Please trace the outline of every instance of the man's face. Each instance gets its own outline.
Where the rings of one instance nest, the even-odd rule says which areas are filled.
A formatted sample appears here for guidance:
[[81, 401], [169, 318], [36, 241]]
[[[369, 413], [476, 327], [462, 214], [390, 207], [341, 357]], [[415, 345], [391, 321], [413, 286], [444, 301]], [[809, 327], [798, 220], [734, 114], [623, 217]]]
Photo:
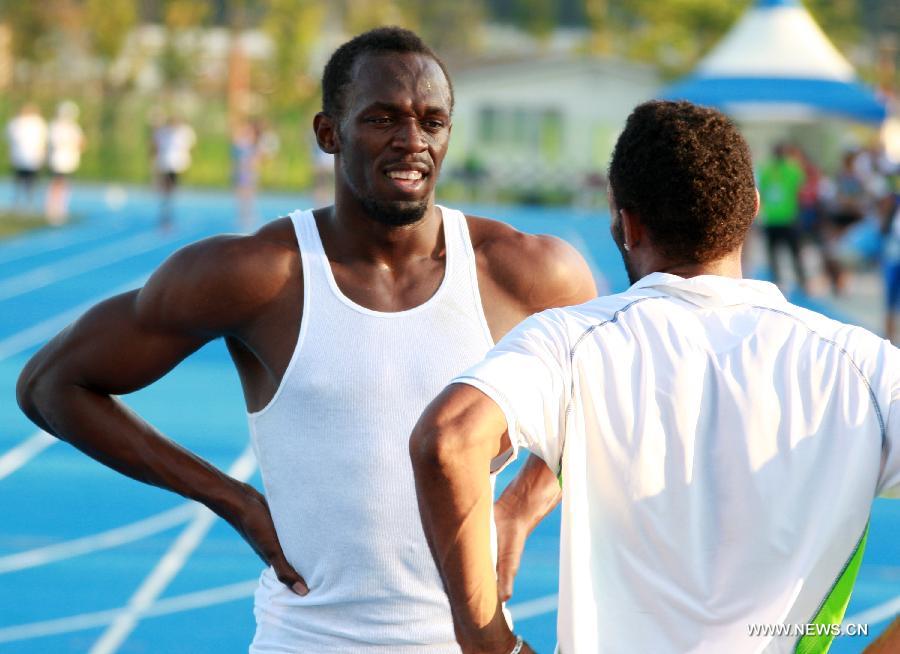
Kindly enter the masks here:
[[439, 65], [430, 57], [417, 54], [388, 53], [375, 55], [364, 55], [357, 61], [345, 102], [345, 109], [339, 125], [339, 174], [345, 184], [374, 220], [392, 226], [408, 225], [420, 220], [432, 202], [437, 177], [448, 146], [451, 124], [451, 97], [449, 85]]

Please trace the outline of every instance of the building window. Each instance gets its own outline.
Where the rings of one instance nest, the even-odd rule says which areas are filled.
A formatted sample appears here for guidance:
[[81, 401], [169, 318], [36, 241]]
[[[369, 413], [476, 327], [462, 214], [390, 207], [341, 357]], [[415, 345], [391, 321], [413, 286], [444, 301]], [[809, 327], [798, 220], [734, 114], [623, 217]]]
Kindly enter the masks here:
[[520, 107], [499, 107], [488, 106], [480, 108], [478, 126], [481, 144], [497, 147], [512, 151], [535, 154], [550, 159], [556, 159], [562, 151], [563, 131], [562, 115], [558, 110]]

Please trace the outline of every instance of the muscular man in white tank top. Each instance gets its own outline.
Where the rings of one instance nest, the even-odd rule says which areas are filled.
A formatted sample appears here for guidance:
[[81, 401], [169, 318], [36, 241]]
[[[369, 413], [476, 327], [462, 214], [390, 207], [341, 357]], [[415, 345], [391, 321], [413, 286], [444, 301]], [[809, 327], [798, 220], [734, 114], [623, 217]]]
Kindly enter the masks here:
[[[441, 62], [412, 32], [386, 27], [357, 37], [333, 54], [323, 77], [323, 110], [313, 122], [320, 147], [335, 158], [335, 204], [273, 221], [251, 236], [219, 236], [184, 248], [164, 263], [143, 288], [103, 301], [39, 352], [23, 371], [18, 388], [19, 405], [41, 427], [126, 475], [200, 501], [230, 523], [268, 564], [256, 596], [257, 633], [251, 652], [356, 652], [457, 652], [449, 607], [419, 523], [407, 446], [408, 434], [429, 399], [454, 376], [482, 357], [492, 343], [525, 317], [544, 308], [583, 302], [596, 293], [587, 264], [570, 246], [554, 238], [522, 234], [504, 224], [435, 206], [434, 188], [449, 141], [453, 91]], [[237, 481], [171, 441], [131, 412], [115, 396], [149, 385], [205, 343], [224, 336], [241, 380], [266, 494]], [[498, 504], [500, 595], [507, 596], [526, 532], [555, 504], [558, 488], [549, 470], [540, 461], [527, 466]], [[541, 495], [518, 492], [536, 484], [546, 489]]]

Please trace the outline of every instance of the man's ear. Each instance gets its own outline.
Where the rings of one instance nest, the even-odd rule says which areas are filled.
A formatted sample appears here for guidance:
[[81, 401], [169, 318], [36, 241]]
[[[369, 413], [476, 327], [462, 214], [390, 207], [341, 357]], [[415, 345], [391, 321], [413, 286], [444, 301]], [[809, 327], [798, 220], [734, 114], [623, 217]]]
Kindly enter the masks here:
[[338, 125], [332, 118], [323, 112], [319, 112], [314, 116], [313, 127], [317, 142], [321, 150], [329, 154], [337, 154], [340, 150], [340, 146], [338, 130]]
[[761, 201], [760, 194], [758, 188], [755, 188], [755, 208], [753, 216], [754, 220], [757, 218], [761, 207]]
[[627, 209], [620, 209], [619, 214], [622, 226], [622, 231], [624, 239], [624, 245], [628, 245], [627, 249], [631, 250], [640, 245], [645, 239], [645, 235], [643, 227], [639, 219], [635, 213]]

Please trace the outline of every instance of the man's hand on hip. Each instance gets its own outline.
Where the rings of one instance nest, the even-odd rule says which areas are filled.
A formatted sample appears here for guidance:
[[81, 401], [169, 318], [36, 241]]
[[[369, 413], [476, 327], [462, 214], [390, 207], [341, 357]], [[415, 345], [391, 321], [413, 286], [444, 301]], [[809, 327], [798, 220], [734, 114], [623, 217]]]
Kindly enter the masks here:
[[305, 581], [287, 561], [279, 541], [267, 502], [264, 496], [249, 484], [241, 484], [242, 491], [237, 510], [229, 511], [221, 511], [220, 515], [230, 523], [250, 545], [263, 561], [272, 567], [278, 579], [297, 594], [303, 596], [308, 595], [309, 589]]

